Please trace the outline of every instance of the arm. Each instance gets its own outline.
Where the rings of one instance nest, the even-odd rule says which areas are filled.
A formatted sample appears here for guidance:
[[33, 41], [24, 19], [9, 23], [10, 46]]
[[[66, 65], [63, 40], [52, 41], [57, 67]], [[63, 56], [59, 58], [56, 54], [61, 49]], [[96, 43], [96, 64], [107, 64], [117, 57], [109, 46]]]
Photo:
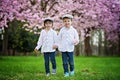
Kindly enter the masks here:
[[58, 45], [59, 45], [62, 39], [62, 34], [63, 30], [61, 29], [58, 35]]
[[58, 47], [58, 37], [56, 32], [54, 32], [53, 39], [54, 37], [54, 42], [53, 49], [59, 48]]
[[43, 34], [43, 31], [41, 31], [40, 36], [38, 40], [37, 45], [35, 48], [36, 51], [39, 50], [39, 49], [42, 45], [43, 39], [42, 41], [43, 36], [42, 38]]
[[74, 34], [74, 45], [77, 45], [79, 42], [79, 36], [77, 31], [75, 29]]
[[56, 40], [55, 45], [56, 43], [55, 49], [57, 47], [58, 49], [61, 43], [62, 37], [62, 30], [60, 30], [56, 38]]

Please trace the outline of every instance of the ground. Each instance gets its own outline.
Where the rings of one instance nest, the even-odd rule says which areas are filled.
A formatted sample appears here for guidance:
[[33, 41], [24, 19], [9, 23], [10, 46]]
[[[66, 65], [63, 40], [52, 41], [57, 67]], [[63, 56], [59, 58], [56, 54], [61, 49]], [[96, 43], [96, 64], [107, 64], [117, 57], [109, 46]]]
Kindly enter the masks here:
[[76, 75], [65, 78], [63, 74], [62, 60], [60, 55], [56, 57], [57, 65], [57, 74], [55, 75], [51, 75], [48, 77], [46, 77], [45, 73], [44, 64], [44, 60], [43, 56], [10, 56], [0, 56], [0, 80], [119, 80], [120, 78], [120, 57], [74, 57], [75, 61], [75, 74]]

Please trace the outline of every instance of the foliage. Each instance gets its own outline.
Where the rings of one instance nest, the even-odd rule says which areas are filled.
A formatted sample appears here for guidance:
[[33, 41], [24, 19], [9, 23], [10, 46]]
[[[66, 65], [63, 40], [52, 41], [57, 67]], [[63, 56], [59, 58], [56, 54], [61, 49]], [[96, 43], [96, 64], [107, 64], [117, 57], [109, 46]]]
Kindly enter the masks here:
[[[108, 40], [114, 41], [118, 40], [118, 34], [120, 34], [120, 18], [119, 20], [120, 12], [120, 1], [118, 0], [0, 0], [0, 27], [8, 27], [7, 23], [10, 21], [12, 21], [15, 19], [25, 22], [27, 22], [30, 26], [27, 27], [33, 27], [37, 24], [39, 24], [41, 25], [43, 17], [50, 16], [55, 18], [55, 28], [57, 28], [61, 27], [61, 22], [59, 19], [62, 15], [67, 13], [72, 14], [74, 15], [74, 19], [73, 23], [74, 25], [77, 29], [80, 34], [82, 29], [90, 28], [91, 30], [94, 26], [95, 29], [103, 29], [106, 33]], [[82, 33], [84, 38], [85, 32], [83, 31]], [[86, 34], [85, 36], [90, 36], [90, 34]]]
[[8, 37], [9, 37], [8, 41], [9, 45], [8, 43], [8, 48], [11, 49], [21, 52], [29, 52], [33, 51], [35, 46], [36, 46], [37, 38], [38, 40], [38, 35], [35, 35], [34, 33], [26, 31], [23, 27], [22, 29], [21, 26], [25, 23], [23, 23], [19, 21], [14, 21], [10, 23], [9, 24], [10, 27], [8, 33], [9, 34]]

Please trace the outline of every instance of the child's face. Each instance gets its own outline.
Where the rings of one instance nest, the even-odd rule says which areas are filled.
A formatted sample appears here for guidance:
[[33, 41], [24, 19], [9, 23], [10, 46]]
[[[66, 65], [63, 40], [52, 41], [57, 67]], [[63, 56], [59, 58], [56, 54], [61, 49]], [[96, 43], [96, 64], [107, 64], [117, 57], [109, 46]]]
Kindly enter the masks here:
[[48, 21], [45, 22], [45, 27], [52, 27], [53, 23], [54, 22]]
[[65, 18], [64, 17], [63, 22], [65, 26], [66, 27], [70, 27], [72, 23], [72, 20], [68, 18]]

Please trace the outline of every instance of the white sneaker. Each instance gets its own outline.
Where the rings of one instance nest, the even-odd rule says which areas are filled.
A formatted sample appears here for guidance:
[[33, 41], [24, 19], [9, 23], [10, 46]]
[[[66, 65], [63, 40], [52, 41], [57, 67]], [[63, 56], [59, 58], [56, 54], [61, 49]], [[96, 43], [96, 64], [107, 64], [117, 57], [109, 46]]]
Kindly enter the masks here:
[[74, 71], [71, 71], [70, 74], [72, 76], [74, 76]]
[[52, 74], [56, 74], [56, 69], [53, 69], [52, 72]]
[[69, 73], [67, 71], [64, 75], [64, 77], [69, 77]]
[[46, 75], [47, 77], [50, 76], [50, 73], [47, 73]]

